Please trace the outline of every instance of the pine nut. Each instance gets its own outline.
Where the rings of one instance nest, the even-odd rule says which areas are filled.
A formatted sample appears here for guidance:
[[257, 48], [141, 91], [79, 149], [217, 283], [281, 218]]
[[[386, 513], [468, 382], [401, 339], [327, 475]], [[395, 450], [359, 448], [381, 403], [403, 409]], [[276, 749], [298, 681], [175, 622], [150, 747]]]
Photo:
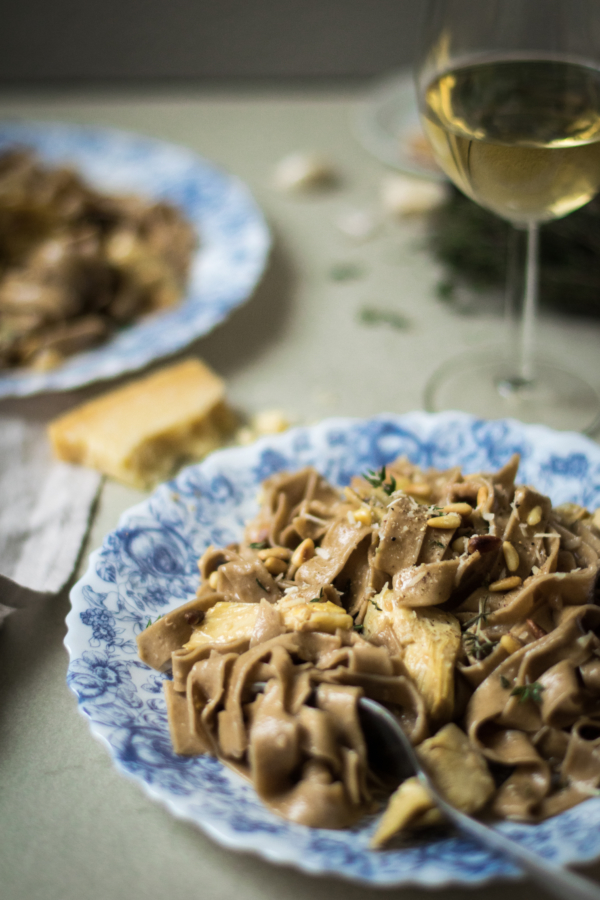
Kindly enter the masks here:
[[526, 520], [528, 525], [532, 527], [538, 525], [542, 518], [542, 507], [538, 505], [531, 509], [528, 515]]
[[558, 506], [553, 509], [554, 514], [558, 516], [560, 523], [567, 526], [567, 527], [580, 520], [589, 516], [587, 509], [578, 504], [567, 502]]
[[488, 499], [489, 493], [488, 487], [486, 485], [482, 485], [479, 489], [477, 494], [476, 505], [478, 508], [484, 505]]
[[517, 551], [511, 542], [505, 541], [503, 544], [503, 551], [506, 564], [509, 572], [515, 572], [518, 570], [520, 563], [520, 558]]
[[218, 578], [218, 571], [213, 571], [209, 577], [208, 581], [209, 585], [213, 590], [217, 590]]
[[489, 592], [503, 592], [511, 590], [521, 585], [522, 579], [518, 576], [512, 576], [496, 581], [489, 585]]
[[410, 483], [403, 489], [407, 495], [424, 499], [427, 499], [431, 494], [431, 486], [425, 482]]
[[288, 567], [288, 562], [285, 560], [277, 557], [271, 556], [264, 561], [265, 568], [273, 575], [277, 575], [286, 572]]
[[456, 529], [461, 525], [462, 521], [461, 516], [456, 513], [449, 513], [451, 514], [433, 517], [426, 522], [429, 527], [441, 529]]
[[372, 523], [372, 517], [371, 510], [367, 507], [362, 507], [357, 510], [354, 510], [353, 513], [355, 523], [359, 523], [363, 525], [370, 526]]
[[471, 505], [465, 502], [457, 502], [448, 504], [444, 508], [444, 513], [455, 513], [463, 517], [467, 517], [471, 515], [473, 511]]
[[280, 546], [275, 546], [277, 547], [268, 548], [258, 551], [258, 558], [265, 560], [271, 558], [278, 558], [287, 561], [291, 558], [292, 553], [291, 549]]
[[468, 541], [466, 537], [459, 537], [453, 541], [451, 546], [454, 551], [461, 554], [467, 549]]
[[600, 508], [593, 513], [592, 520], [593, 524], [596, 529], [600, 530]]
[[301, 542], [301, 543], [292, 554], [291, 561], [292, 566], [298, 567], [310, 559], [315, 555], [315, 549], [314, 540], [308, 538]]
[[522, 645], [511, 633], [507, 633], [500, 638], [500, 644], [509, 655], [510, 655], [520, 649]]

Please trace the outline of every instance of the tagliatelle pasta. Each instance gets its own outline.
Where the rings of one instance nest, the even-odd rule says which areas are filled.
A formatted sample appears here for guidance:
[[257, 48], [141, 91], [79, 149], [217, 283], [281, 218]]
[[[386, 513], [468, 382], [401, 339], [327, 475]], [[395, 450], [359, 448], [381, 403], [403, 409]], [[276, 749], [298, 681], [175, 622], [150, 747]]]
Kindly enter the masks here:
[[[357, 711], [358, 697], [365, 695], [385, 704], [397, 717], [438, 784], [459, 808], [525, 821], [537, 821], [560, 812], [596, 793], [600, 785], [600, 607], [596, 606], [600, 551], [600, 516], [570, 503], [557, 507], [532, 487], [515, 484], [518, 456], [498, 472], [463, 475], [459, 469], [420, 471], [403, 457], [378, 471], [355, 477], [341, 492], [312, 469], [274, 475], [264, 483], [261, 510], [247, 526], [242, 541], [223, 548], [209, 547], [198, 562], [202, 581], [196, 598], [153, 623], [137, 637], [141, 659], [158, 670], [173, 669], [165, 688], [173, 748], [182, 755], [210, 753], [249, 778], [268, 807], [290, 820], [317, 827], [342, 828], [380, 807], [385, 793], [377, 772], [370, 769]], [[409, 779], [392, 797], [374, 841], [378, 846], [398, 830], [435, 823], [437, 814], [422, 788]]]

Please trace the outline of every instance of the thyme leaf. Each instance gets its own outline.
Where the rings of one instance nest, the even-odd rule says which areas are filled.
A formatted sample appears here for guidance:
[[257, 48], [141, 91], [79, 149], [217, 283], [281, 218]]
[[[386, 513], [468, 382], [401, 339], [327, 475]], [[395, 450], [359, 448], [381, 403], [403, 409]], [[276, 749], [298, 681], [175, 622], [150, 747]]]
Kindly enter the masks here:
[[473, 625], [477, 624], [477, 633], [480, 633], [481, 625], [485, 625], [488, 616], [487, 605], [488, 597], [486, 596], [480, 600], [479, 607], [479, 611], [480, 612], [464, 623], [464, 629], [466, 629]]
[[363, 324], [369, 326], [385, 325], [398, 330], [406, 330], [409, 326], [409, 320], [403, 315], [393, 310], [363, 306], [358, 313], [358, 321]]
[[482, 597], [479, 602], [479, 613], [465, 624], [467, 628], [472, 624], [476, 624], [475, 631], [469, 631], [463, 632], [463, 639], [467, 646], [467, 651], [479, 661], [487, 657], [497, 645], [500, 641], [488, 639], [482, 631], [482, 626], [485, 622], [487, 614], [487, 597]]
[[266, 549], [268, 548], [268, 544], [265, 540], [261, 542], [253, 542], [249, 545], [251, 549], [261, 550]]
[[499, 641], [492, 641], [479, 634], [471, 632], [463, 633], [463, 638], [467, 646], [467, 652], [477, 660], [481, 660], [487, 657], [493, 650]]
[[397, 484], [395, 479], [392, 475], [390, 478], [389, 483], [386, 483], [387, 476], [385, 464], [383, 465], [379, 471], [369, 470], [363, 476], [365, 479], [372, 487], [377, 488], [381, 487], [385, 493], [389, 496], [397, 490]]
[[356, 263], [352, 262], [340, 262], [333, 265], [330, 270], [329, 275], [332, 280], [341, 282], [360, 278], [364, 275], [364, 271], [363, 267]]
[[533, 682], [526, 685], [516, 686], [511, 692], [511, 696], [517, 696], [520, 704], [529, 700], [541, 705], [542, 700], [541, 694], [545, 687], [540, 682]]
[[157, 616], [153, 623], [152, 618], [148, 618], [147, 625], [146, 623], [145, 629], [146, 629], [160, 620], [163, 616], [163, 614], [161, 614]]
[[480, 622], [484, 624], [488, 614], [484, 610], [484, 612], [477, 614], [473, 617], [465, 622], [464, 625], [465, 629], [472, 625]]
[[386, 478], [386, 469], [385, 465], [381, 467], [379, 472], [369, 469], [363, 476], [370, 485], [375, 488], [381, 487]]
[[265, 587], [258, 578], [255, 578], [256, 583], [258, 584], [261, 589], [268, 593], [269, 592], [269, 588]]
[[500, 675], [500, 681], [501, 685], [504, 689], [508, 689], [510, 686], [510, 681], [504, 675]]

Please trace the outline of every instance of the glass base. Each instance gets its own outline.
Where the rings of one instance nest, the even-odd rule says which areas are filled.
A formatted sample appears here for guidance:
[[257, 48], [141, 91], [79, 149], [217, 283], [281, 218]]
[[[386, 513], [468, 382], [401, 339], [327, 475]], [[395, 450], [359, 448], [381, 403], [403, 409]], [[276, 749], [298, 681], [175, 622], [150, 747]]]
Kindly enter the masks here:
[[543, 424], [556, 429], [593, 433], [600, 427], [600, 394], [581, 377], [546, 361], [536, 360], [534, 367], [535, 376], [531, 381], [517, 377], [499, 350], [490, 352], [467, 353], [446, 362], [435, 372], [425, 389], [425, 407], [428, 411], [461, 410], [485, 419], [515, 418], [524, 422]]

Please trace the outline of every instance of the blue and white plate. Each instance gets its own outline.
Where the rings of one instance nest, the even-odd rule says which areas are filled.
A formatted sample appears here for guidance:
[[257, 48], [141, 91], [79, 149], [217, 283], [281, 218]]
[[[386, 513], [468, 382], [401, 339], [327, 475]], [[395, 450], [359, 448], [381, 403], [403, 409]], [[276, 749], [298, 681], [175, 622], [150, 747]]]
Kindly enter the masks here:
[[[592, 508], [600, 506], [600, 447], [582, 436], [507, 421], [483, 422], [459, 413], [413, 413], [403, 416], [385, 415], [368, 420], [336, 419], [261, 440], [253, 446], [218, 451], [202, 463], [185, 469], [176, 479], [160, 487], [148, 500], [129, 510], [90, 559], [88, 570], [72, 591], [66, 643], [71, 659], [67, 678], [94, 735], [106, 745], [118, 770], [139, 782], [150, 796], [166, 805], [174, 815], [193, 822], [220, 843], [236, 850], [252, 851], [275, 863], [292, 865], [312, 873], [333, 874], [378, 885], [419, 885], [478, 884], [493, 878], [517, 874], [511, 866], [461, 838], [453, 837], [380, 852], [369, 851], [368, 840], [375, 824], [371, 818], [350, 831], [317, 830], [283, 821], [265, 808], [247, 783], [211, 757], [176, 757], [171, 748], [161, 684], [163, 677], [137, 660], [135, 637], [148, 622], [192, 597], [198, 584], [197, 559], [209, 544], [224, 545], [240, 538], [244, 521], [256, 513], [256, 494], [261, 481], [276, 471], [313, 465], [335, 484], [345, 485], [354, 473], [379, 466], [404, 453], [421, 466], [448, 467], [458, 463], [468, 471], [498, 469], [515, 451], [521, 454], [520, 480], [535, 485], [556, 503], [571, 500]], [[588, 860], [600, 855], [600, 798], [591, 800], [537, 826], [504, 823], [500, 827], [549, 859], [562, 863]]]
[[112, 378], [140, 368], [159, 358], [176, 352], [193, 340], [207, 333], [250, 296], [265, 267], [270, 245], [269, 231], [261, 211], [242, 182], [186, 149], [139, 135], [115, 130], [66, 124], [5, 121], [0, 123], [0, 152], [15, 145], [32, 147], [48, 164], [69, 164], [75, 166], [89, 183], [102, 191], [136, 194], [152, 199], [168, 201], [179, 207], [195, 227], [199, 241], [185, 298], [173, 309], [151, 315], [118, 332], [104, 345], [69, 358], [59, 369], [43, 373], [22, 370], [2, 371], [0, 375], [0, 397], [29, 395], [41, 392], [69, 390], [99, 380]]

